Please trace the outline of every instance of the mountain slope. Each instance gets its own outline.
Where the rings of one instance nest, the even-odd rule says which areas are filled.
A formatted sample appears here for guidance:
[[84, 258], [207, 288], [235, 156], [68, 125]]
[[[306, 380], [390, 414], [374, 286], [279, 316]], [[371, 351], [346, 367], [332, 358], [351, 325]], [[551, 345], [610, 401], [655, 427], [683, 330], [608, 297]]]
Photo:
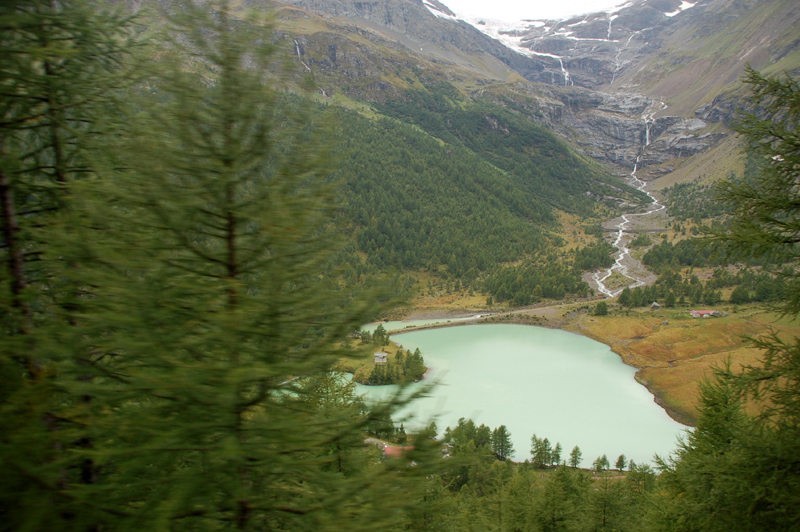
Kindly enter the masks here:
[[[791, 65], [796, 57], [795, 15], [788, 0], [757, 3], [740, 0], [634, 0], [612, 13], [598, 13], [563, 21], [537, 21], [501, 35], [516, 51], [455, 17], [440, 0], [248, 0], [248, 7], [276, 9], [277, 41], [301, 75], [312, 78], [322, 104], [340, 111], [344, 128], [337, 151], [343, 156], [339, 175], [347, 189], [346, 217], [340, 221], [353, 236], [355, 249], [375, 265], [388, 268], [419, 269], [476, 277], [500, 264], [518, 262], [560, 246], [558, 219], [565, 212], [584, 220], [587, 227], [619, 212], [620, 207], [643, 198], [623, 183], [635, 165], [645, 180], [676, 173], [682, 181], [718, 171], [707, 154], [732, 152], [726, 121], [731, 115], [736, 70], [749, 58]], [[700, 67], [708, 76], [695, 75]]]
[[[506, 80], [535, 72], [544, 68], [539, 61], [516, 53], [500, 43], [488, 38], [474, 27], [453, 17], [445, 6], [438, 4], [438, 9], [432, 9], [420, 0], [280, 0], [276, 5], [291, 6], [299, 10], [295, 15], [307, 20], [315, 15], [321, 18], [330, 31], [339, 36], [352, 37], [354, 33], [372, 40], [378, 38], [395, 47], [401, 47], [426, 62], [432, 62], [437, 65], [437, 69], [454, 69], [470, 72], [470, 76], [485, 79]], [[285, 20], [289, 12], [284, 10], [280, 17]], [[303, 28], [295, 26], [302, 34]]]
[[[737, 100], [742, 97], [740, 80], [747, 64], [767, 73], [796, 72], [800, 69], [800, 12], [793, 1], [709, 0], [686, 2], [675, 0], [638, 0], [610, 12], [595, 13], [560, 21], [532, 21], [503, 32], [493, 28], [485, 28], [522, 52], [551, 63], [534, 80], [547, 84], [557, 100], [566, 103], [563, 93], [572, 90], [581, 94], [581, 117], [550, 110], [551, 126], [568, 134], [575, 131], [580, 145], [595, 157], [632, 165], [632, 154], [643, 155], [640, 161], [644, 176], [651, 178], [662, 176], [691, 162], [691, 158], [721, 146], [723, 152], [729, 152], [726, 123], [732, 119]], [[638, 120], [640, 134], [647, 135], [638, 149], [620, 158], [620, 141], [629, 142], [636, 135], [633, 125]], [[623, 134], [603, 135], [604, 130], [628, 131]], [[609, 144], [618, 156], [608, 157]], [[646, 105], [629, 104], [638, 100]], [[614, 102], [610, 114], [608, 101]]]
[[[279, 31], [295, 62], [314, 78], [325, 104], [345, 107], [339, 117], [345, 127], [347, 139], [337, 151], [342, 155], [339, 174], [346, 185], [348, 218], [342, 222], [350, 227], [368, 261], [380, 267], [430, 270], [475, 279], [492, 267], [529, 257], [560, 245], [557, 210], [596, 220], [623, 202], [643, 201], [642, 197], [589, 158], [576, 154], [567, 142], [559, 138], [523, 105], [506, 105], [491, 94], [491, 88], [523, 77], [495, 58], [486, 66], [484, 48], [500, 47], [507, 53], [521, 57], [465, 24], [435, 16], [419, 2], [317, 2], [293, 0], [278, 12]], [[452, 34], [416, 50], [416, 43], [428, 32], [435, 28], [451, 28]], [[393, 37], [399, 31], [408, 31], [402, 39]], [[455, 61], [445, 63], [444, 55]]]
[[621, 84], [665, 99], [675, 112], [689, 114], [711, 103], [721, 95], [739, 88], [745, 65], [770, 73], [800, 70], [800, 13], [795, 2], [788, 0], [775, 0], [768, 2], [733, 0], [713, 0], [698, 5], [660, 34], [660, 47], [647, 55], [620, 77]]

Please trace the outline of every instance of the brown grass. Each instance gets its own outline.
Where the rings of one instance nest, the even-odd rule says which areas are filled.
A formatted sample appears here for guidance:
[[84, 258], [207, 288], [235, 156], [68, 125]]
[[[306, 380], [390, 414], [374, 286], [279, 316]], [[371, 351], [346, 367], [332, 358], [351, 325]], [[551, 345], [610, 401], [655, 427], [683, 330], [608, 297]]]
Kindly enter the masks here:
[[763, 309], [752, 307], [721, 318], [695, 319], [688, 317], [688, 309], [652, 312], [644, 311], [600, 317], [581, 315], [572, 320], [565, 327], [608, 344], [628, 364], [638, 368], [637, 379], [649, 388], [673, 417], [685, 423], [693, 423], [696, 418], [700, 383], [713, 375], [714, 368], [721, 368], [730, 360], [733, 369], [758, 363], [762, 352], [750, 346], [745, 338], [763, 336], [773, 329], [782, 337], [800, 336], [800, 324], [786, 319], [780, 319], [776, 314]]

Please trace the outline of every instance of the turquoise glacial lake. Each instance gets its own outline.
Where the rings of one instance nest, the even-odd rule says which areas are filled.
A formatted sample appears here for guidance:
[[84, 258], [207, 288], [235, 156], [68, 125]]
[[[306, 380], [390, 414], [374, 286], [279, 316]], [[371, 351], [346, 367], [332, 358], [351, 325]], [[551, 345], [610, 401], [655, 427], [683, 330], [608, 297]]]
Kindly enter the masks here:
[[[408, 349], [420, 348], [430, 370], [424, 383], [437, 383], [430, 394], [409, 405], [401, 414], [410, 417], [404, 424], [410, 428], [426, 425], [430, 420], [436, 421], [441, 436], [446, 426], [455, 426], [459, 418], [464, 417], [493, 428], [503, 424], [510, 430], [515, 451], [513, 459], [520, 462], [530, 457], [530, 436], [547, 437], [554, 446], [557, 441], [563, 447], [562, 459], [567, 459], [572, 448], [578, 444], [583, 454], [583, 465], [588, 467], [599, 456], [605, 454], [613, 465], [620, 453], [639, 463], [651, 463], [655, 454], [665, 457], [672, 453], [679, 438], [688, 428], [670, 418], [647, 389], [634, 379], [635, 369], [626, 365], [608, 346], [585, 337], [564, 331], [524, 325], [478, 324], [415, 331], [392, 335], [392, 339]], [[358, 386], [358, 390], [369, 400], [379, 400], [393, 394], [395, 386]]]

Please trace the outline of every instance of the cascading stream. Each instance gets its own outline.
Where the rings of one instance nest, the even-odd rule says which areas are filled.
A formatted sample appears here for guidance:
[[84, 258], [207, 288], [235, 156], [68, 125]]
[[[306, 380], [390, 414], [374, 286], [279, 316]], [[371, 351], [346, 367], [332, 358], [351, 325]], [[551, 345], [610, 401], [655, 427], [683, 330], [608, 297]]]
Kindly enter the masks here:
[[309, 65], [303, 60], [299, 42], [295, 39], [294, 38], [294, 42], [296, 54], [299, 61], [308, 72], [311, 72], [311, 69]]
[[[616, 297], [626, 288], [632, 288], [644, 285], [645, 281], [632, 273], [628, 263], [633, 260], [630, 254], [630, 250], [627, 246], [631, 235], [628, 227], [634, 217], [645, 217], [666, 209], [665, 205], [661, 204], [653, 194], [646, 190], [648, 184], [637, 177], [638, 166], [645, 149], [650, 143], [650, 135], [651, 127], [654, 122], [654, 112], [647, 112], [642, 117], [645, 127], [645, 142], [640, 154], [636, 159], [629, 181], [634, 188], [645, 193], [651, 200], [650, 206], [647, 211], [636, 213], [626, 213], [621, 216], [621, 220], [616, 226], [616, 234], [612, 244], [617, 250], [614, 264], [608, 269], [595, 272], [592, 277], [596, 284], [599, 292], [610, 298]], [[606, 283], [616, 271], [631, 282], [622, 287], [615, 290], [608, 287]]]

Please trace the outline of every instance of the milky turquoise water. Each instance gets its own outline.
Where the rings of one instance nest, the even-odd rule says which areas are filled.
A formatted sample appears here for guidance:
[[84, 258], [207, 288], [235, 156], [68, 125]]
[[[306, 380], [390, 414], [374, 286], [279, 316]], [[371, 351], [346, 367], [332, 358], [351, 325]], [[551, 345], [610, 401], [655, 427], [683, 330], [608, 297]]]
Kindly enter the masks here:
[[[635, 369], [625, 365], [608, 346], [582, 336], [559, 330], [520, 325], [487, 324], [450, 327], [395, 334], [391, 337], [408, 349], [420, 348], [430, 372], [425, 380], [440, 382], [429, 396], [418, 400], [404, 411], [415, 418], [405, 426], [414, 427], [435, 420], [442, 434], [445, 426], [454, 426], [461, 416], [493, 427], [505, 424], [511, 433], [517, 462], [529, 458], [531, 436], [548, 437], [553, 444], [561, 442], [565, 460], [573, 446], [579, 445], [583, 453], [583, 464], [587, 466], [598, 456], [605, 453], [612, 465], [620, 453], [641, 463], [650, 463], [654, 454], [668, 456], [686, 427], [674, 421], [654, 401], [648, 390], [634, 380]], [[359, 386], [359, 391], [374, 401], [391, 393], [393, 387]]]

